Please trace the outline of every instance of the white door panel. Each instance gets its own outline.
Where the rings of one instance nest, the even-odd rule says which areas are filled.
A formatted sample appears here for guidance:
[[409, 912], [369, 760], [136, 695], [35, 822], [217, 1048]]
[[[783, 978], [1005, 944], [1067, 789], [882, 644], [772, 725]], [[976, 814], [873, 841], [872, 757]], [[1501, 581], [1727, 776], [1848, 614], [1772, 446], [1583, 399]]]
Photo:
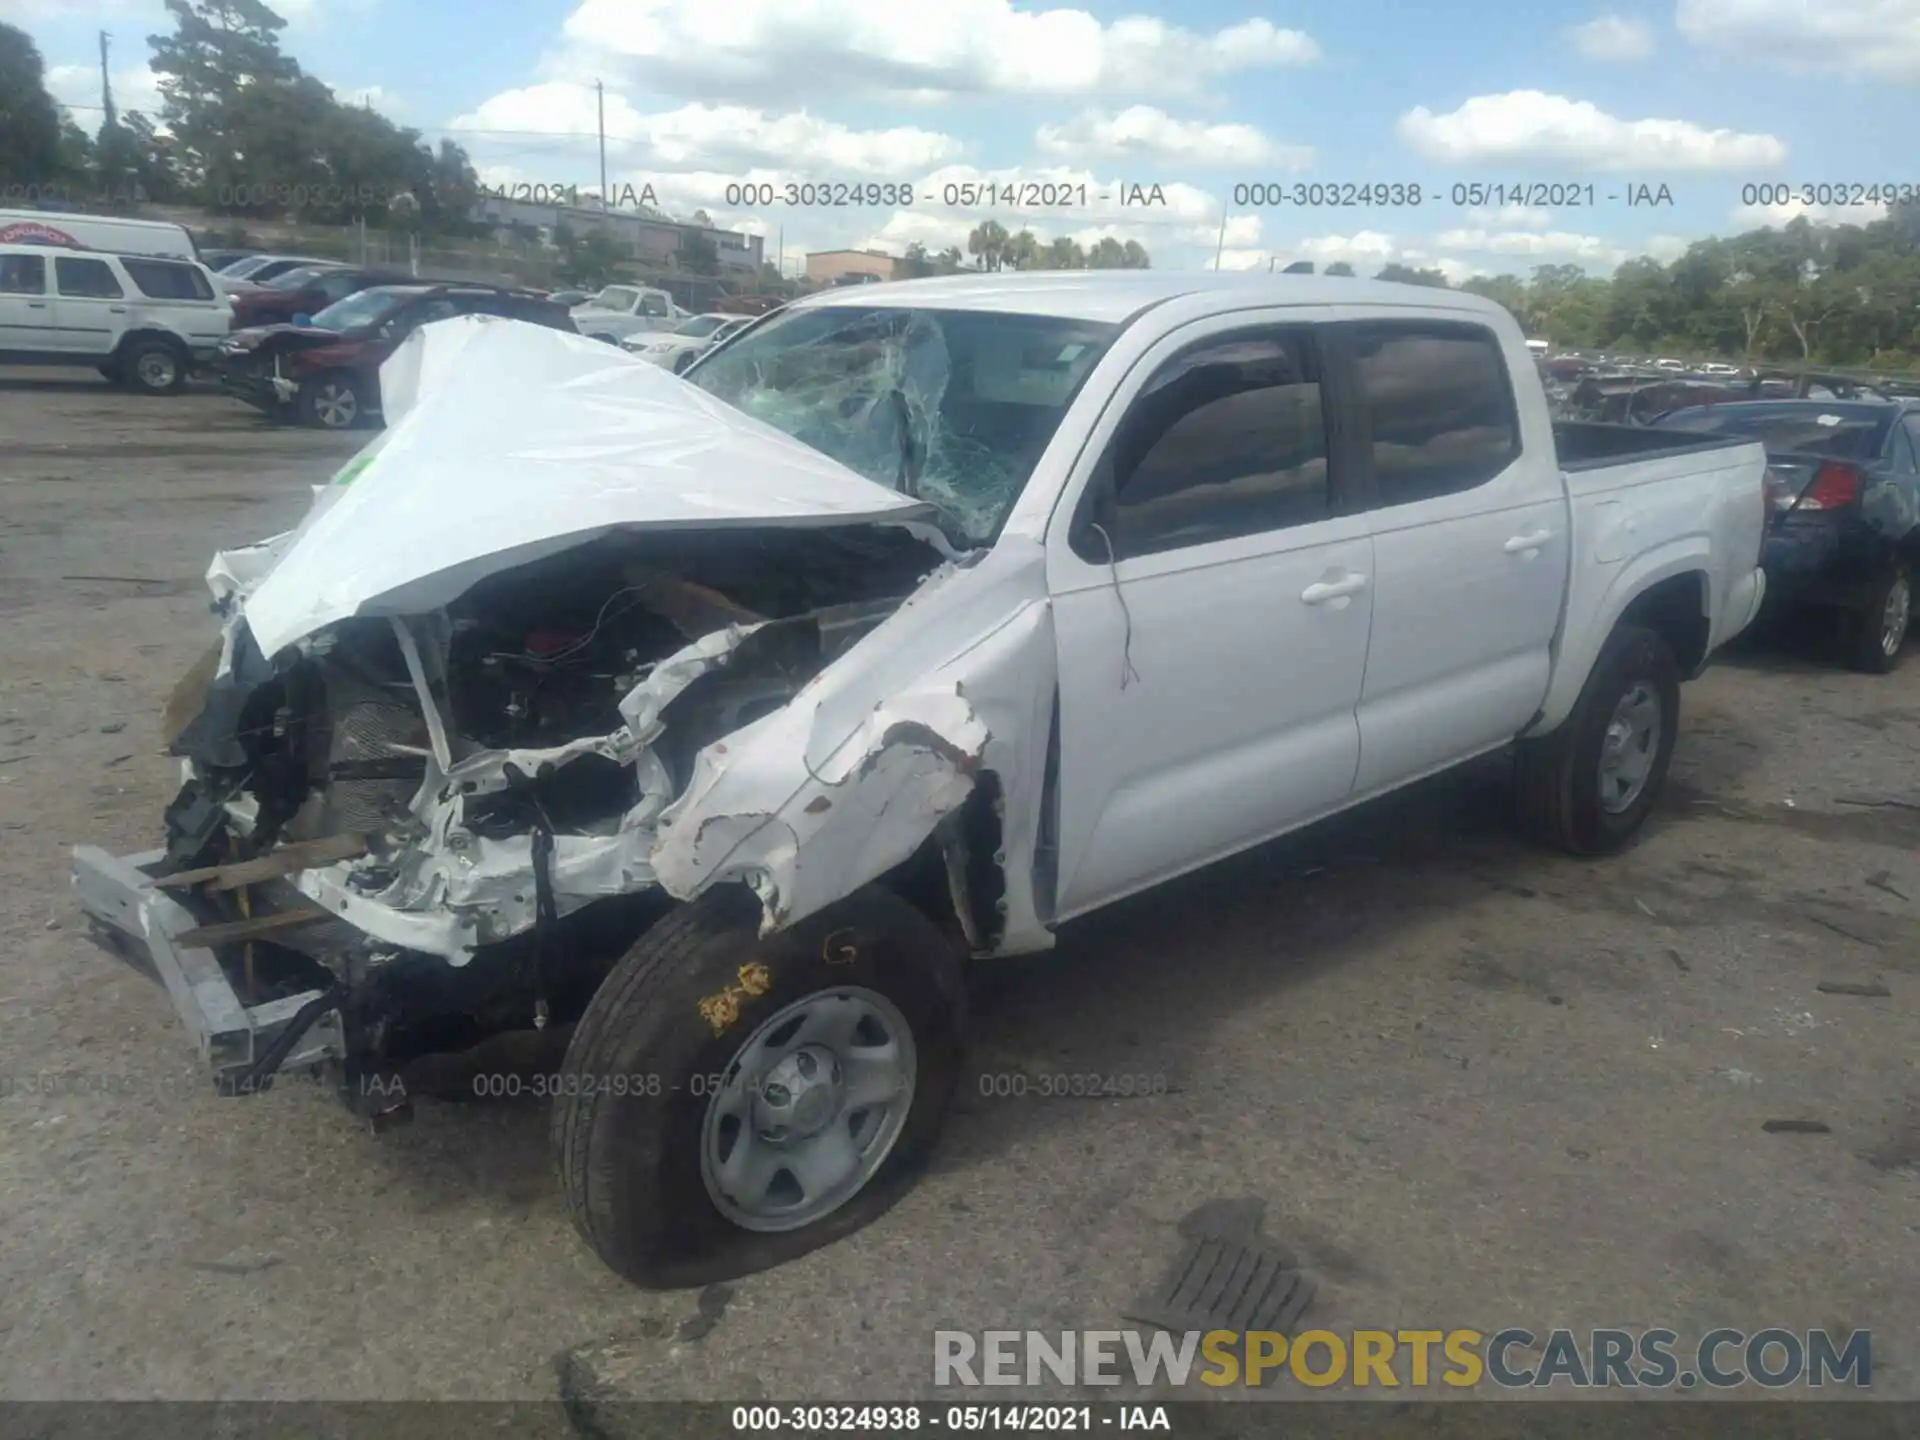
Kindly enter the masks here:
[[1426, 524], [1416, 519], [1425, 502], [1375, 513], [1376, 615], [1359, 712], [1363, 743], [1357, 790], [1367, 792], [1489, 748], [1517, 734], [1535, 714], [1549, 683], [1551, 641], [1557, 627], [1568, 567], [1568, 526], [1564, 502], [1554, 501]]
[[[0, 270], [4, 270], [9, 289], [0, 290], [0, 349], [45, 351], [55, 348], [52, 299], [45, 291], [49, 268], [44, 257], [10, 254], [0, 257]], [[33, 272], [38, 269], [38, 291], [27, 288], [35, 283]]]
[[[1288, 547], [1209, 564], [1190, 551], [1121, 563], [1115, 577], [1055, 598], [1062, 712], [1061, 887], [1057, 911], [1063, 918], [1245, 846], [1336, 806], [1351, 790], [1360, 749], [1353, 705], [1363, 677], [1371, 615], [1371, 558], [1363, 517], [1351, 517], [1257, 538], [1256, 543]], [[1304, 599], [1314, 586], [1348, 592]]]

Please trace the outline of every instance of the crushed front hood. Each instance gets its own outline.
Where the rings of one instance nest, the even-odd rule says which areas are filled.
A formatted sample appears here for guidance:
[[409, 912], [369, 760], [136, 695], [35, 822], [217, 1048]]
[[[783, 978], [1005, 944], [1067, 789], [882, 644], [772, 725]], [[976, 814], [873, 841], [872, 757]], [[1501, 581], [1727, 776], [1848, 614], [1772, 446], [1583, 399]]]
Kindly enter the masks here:
[[423, 327], [381, 368], [386, 430], [338, 474], [245, 600], [248, 625], [261, 652], [269, 657], [329, 624], [356, 616], [431, 613], [487, 576], [572, 547], [617, 529], [832, 525], [926, 517], [930, 508], [876, 483], [644, 360], [589, 338], [495, 317], [462, 317]]

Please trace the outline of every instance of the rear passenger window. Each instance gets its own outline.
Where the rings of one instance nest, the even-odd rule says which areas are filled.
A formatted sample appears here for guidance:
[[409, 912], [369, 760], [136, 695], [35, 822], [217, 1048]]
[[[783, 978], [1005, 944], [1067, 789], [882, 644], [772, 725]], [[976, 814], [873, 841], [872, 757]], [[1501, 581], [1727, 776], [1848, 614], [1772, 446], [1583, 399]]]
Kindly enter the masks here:
[[0, 255], [0, 294], [17, 294], [40, 295], [45, 293], [45, 261], [43, 257], [24, 255]]
[[1499, 341], [1491, 331], [1477, 325], [1409, 322], [1371, 322], [1352, 325], [1347, 331], [1356, 367], [1360, 401], [1370, 421], [1377, 507], [1388, 507], [1470, 490], [1496, 477], [1520, 456], [1517, 410]]
[[54, 260], [58, 295], [79, 298], [122, 298], [124, 292], [110, 266], [105, 261], [89, 258], [59, 257]]
[[[1263, 331], [1204, 342], [1167, 363], [1135, 401], [1110, 450], [1114, 499], [1112, 547], [1115, 559], [1155, 553], [1310, 523], [1330, 514], [1327, 437], [1316, 352], [1306, 332]], [[1084, 549], [1092, 558], [1105, 559], [1103, 542], [1097, 533]]]
[[127, 258], [122, 261], [123, 266], [142, 294], [150, 298], [182, 300], [212, 300], [215, 294], [206, 278], [197, 267], [185, 264]]
[[1896, 468], [1903, 473], [1920, 472], [1920, 418], [1909, 417], [1904, 420], [1899, 428], [1894, 457]]

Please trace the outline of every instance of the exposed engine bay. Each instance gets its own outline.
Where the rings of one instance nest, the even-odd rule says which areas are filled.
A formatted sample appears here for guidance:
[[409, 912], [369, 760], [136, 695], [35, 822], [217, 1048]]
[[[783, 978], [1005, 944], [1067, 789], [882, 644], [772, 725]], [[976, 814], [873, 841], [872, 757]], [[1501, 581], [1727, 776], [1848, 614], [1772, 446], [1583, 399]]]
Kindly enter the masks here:
[[[600, 901], [654, 901], [648, 856], [662, 812], [688, 788], [701, 749], [784, 707], [812, 679], [893, 613], [945, 561], [937, 544], [915, 525], [619, 533], [483, 579], [441, 612], [424, 618], [355, 617], [324, 629], [270, 662], [258, 652], [238, 606], [230, 606], [223, 667], [207, 663], [187, 678], [169, 711], [189, 776], [167, 813], [168, 868], [180, 873], [322, 844], [341, 860], [291, 874], [280, 898], [331, 912], [247, 946], [255, 999], [327, 983], [354, 990], [385, 969], [401, 984], [423, 959], [433, 988], [461, 987], [465, 1001], [375, 1005], [384, 1014], [439, 1014], [434, 1030], [408, 1050], [463, 1043], [443, 1022], [491, 996], [526, 1020], [590, 994], [598, 972], [566, 975], [566, 961], [596, 948], [558, 941], [568, 918]], [[468, 1039], [498, 1026], [467, 1015]]]

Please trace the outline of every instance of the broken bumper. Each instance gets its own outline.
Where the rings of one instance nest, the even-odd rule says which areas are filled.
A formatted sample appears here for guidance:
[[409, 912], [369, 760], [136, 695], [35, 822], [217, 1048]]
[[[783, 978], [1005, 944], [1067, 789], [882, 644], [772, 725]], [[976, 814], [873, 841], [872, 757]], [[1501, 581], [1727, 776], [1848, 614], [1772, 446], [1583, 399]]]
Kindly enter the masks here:
[[[235, 992], [212, 949], [179, 942], [201, 923], [180, 903], [154, 884], [150, 871], [163, 857], [161, 850], [116, 857], [97, 847], [80, 845], [73, 851], [73, 881], [77, 897], [97, 943], [162, 984], [220, 1087], [233, 1088], [303, 1008], [323, 995], [315, 990], [248, 1007]], [[312, 1021], [277, 1069], [290, 1072], [347, 1056], [340, 1012], [330, 1009]]]
[[224, 355], [215, 368], [220, 387], [233, 397], [262, 410], [270, 410], [292, 402], [298, 388], [296, 383], [255, 362]]

